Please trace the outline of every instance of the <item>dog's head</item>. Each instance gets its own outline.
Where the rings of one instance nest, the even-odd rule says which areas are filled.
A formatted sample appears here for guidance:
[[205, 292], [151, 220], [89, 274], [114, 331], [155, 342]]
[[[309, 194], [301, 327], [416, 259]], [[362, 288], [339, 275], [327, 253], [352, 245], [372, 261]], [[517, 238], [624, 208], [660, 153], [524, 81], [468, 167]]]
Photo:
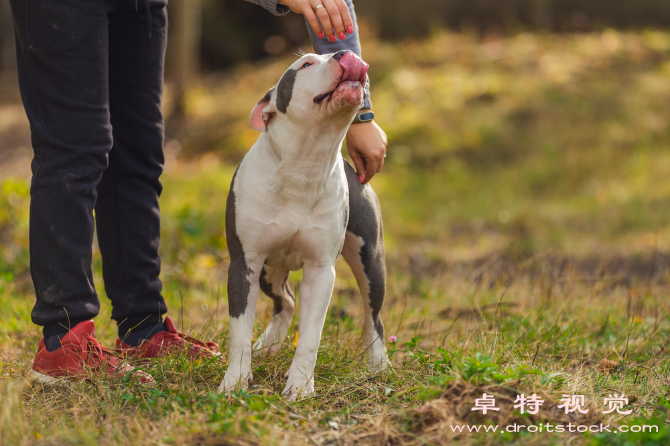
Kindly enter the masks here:
[[368, 65], [351, 51], [338, 51], [340, 52], [325, 55], [307, 54], [294, 63], [283, 75], [276, 86], [269, 90], [253, 109], [250, 116], [251, 127], [258, 131], [264, 131], [276, 121], [288, 120], [298, 124], [312, 123], [339, 115], [351, 117], [362, 105], [364, 97], [364, 87], [367, 77]]

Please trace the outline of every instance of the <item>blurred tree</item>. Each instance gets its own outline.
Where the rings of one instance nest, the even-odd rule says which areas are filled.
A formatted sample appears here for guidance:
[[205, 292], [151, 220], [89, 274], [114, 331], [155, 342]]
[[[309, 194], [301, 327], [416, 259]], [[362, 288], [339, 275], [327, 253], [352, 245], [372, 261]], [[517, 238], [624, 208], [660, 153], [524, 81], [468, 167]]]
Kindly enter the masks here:
[[282, 17], [276, 17], [255, 4], [240, 0], [203, 0], [204, 12], [202, 26], [202, 50], [203, 70], [216, 70], [224, 68], [241, 61], [255, 60], [299, 48], [307, 51], [311, 49], [304, 20], [301, 15], [291, 13]]
[[[670, 27], [670, 2], [665, 0], [425, 0], [354, 0], [359, 19], [367, 21], [382, 39], [399, 40], [412, 36], [426, 35], [433, 28], [448, 28], [478, 33], [484, 36], [538, 29], [563, 32], [580, 32], [608, 28]], [[290, 51], [298, 47], [309, 49], [304, 23], [301, 16], [292, 13], [280, 18], [275, 17], [253, 4], [240, 0], [202, 0], [204, 11], [202, 33], [202, 68], [213, 70], [225, 68], [236, 62], [261, 59], [280, 49]]]
[[551, 6], [551, 0], [533, 0], [532, 4], [533, 16], [533, 20], [534, 24], [537, 28], [544, 29], [552, 29]]
[[170, 0], [168, 5], [169, 19], [169, 40], [166, 72], [172, 82], [173, 88], [174, 107], [172, 113], [172, 118], [178, 119], [184, 115], [185, 107], [185, 95], [187, 90], [195, 81], [200, 70], [200, 53], [202, 29], [202, 6], [200, 0]]
[[14, 72], [16, 69], [16, 62], [13, 27], [12, 22], [11, 13], [8, 0], [0, 0], [0, 72]]

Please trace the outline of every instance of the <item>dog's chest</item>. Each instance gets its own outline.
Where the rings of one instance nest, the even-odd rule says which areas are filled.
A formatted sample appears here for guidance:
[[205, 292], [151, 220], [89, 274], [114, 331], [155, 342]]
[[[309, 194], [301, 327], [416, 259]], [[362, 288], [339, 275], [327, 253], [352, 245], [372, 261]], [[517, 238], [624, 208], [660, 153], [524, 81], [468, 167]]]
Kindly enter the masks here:
[[346, 203], [340, 197], [337, 203], [334, 196], [328, 199], [328, 204], [321, 202], [310, 213], [296, 206], [297, 210], [291, 207], [276, 210], [276, 214], [272, 216], [266, 214], [267, 219], [262, 224], [263, 241], [258, 244], [266, 257], [265, 263], [270, 266], [294, 270], [302, 269], [306, 262], [329, 259], [337, 255], [336, 250], [341, 246], [344, 235], [343, 215], [346, 211]]
[[237, 231], [244, 250], [253, 251], [270, 266], [292, 270], [302, 269], [309, 262], [329, 262], [337, 257], [344, 238], [348, 199], [348, 187], [344, 175], [337, 170], [331, 181], [326, 182], [325, 192], [315, 199], [307, 194], [287, 195], [282, 183], [271, 175], [251, 175], [253, 164], [246, 159], [240, 167], [237, 180], [234, 185], [237, 198]]
[[307, 232], [298, 230], [296, 233], [284, 240], [275, 239], [276, 243], [271, 250], [264, 263], [271, 267], [283, 268], [293, 271], [302, 269], [306, 259], [314, 258], [314, 246], [318, 244], [317, 240], [313, 240]]

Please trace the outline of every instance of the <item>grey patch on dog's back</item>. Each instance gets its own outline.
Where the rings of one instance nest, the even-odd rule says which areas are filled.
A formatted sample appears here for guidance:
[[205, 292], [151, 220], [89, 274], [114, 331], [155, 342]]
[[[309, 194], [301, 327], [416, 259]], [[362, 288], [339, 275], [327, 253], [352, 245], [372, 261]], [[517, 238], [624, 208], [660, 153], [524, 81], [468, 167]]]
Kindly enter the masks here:
[[273, 91], [274, 93], [275, 87], [272, 87], [264, 96], [260, 101], [258, 101], [257, 105], [262, 103], [265, 102], [270, 101]]
[[246, 310], [248, 297], [250, 289], [249, 275], [253, 272], [247, 265], [242, 245], [236, 230], [236, 199], [234, 191], [234, 186], [237, 170], [232, 178], [230, 190], [227, 198], [226, 211], [226, 235], [229, 253], [231, 262], [229, 266], [227, 287], [228, 291], [229, 313], [231, 318], [237, 318], [243, 315]]
[[284, 74], [280, 80], [277, 87], [277, 108], [280, 112], [285, 113], [287, 112], [287, 108], [291, 100], [294, 86], [297, 74], [297, 70], [289, 69]]
[[348, 161], [343, 160], [349, 189], [349, 217], [346, 230], [361, 238], [364, 243], [359, 253], [365, 274], [369, 282], [369, 295], [370, 305], [373, 311], [372, 317], [375, 325], [375, 329], [379, 336], [384, 340], [384, 330], [380, 315], [386, 291], [386, 271], [381, 210], [377, 196], [369, 185], [361, 184], [355, 170]]

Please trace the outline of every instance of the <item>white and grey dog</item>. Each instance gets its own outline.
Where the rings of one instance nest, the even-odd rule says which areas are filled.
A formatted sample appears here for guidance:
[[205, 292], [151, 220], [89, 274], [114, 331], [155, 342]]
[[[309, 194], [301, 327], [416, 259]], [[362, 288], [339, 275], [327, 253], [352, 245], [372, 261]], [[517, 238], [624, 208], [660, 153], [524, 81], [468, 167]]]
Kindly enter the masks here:
[[364, 338], [369, 354], [368, 365], [373, 370], [385, 369], [389, 363], [384, 342], [384, 330], [380, 314], [385, 294], [386, 272], [381, 214], [378, 200], [370, 185], [361, 185], [354, 169], [340, 154], [343, 140], [355, 114], [362, 107], [368, 65], [349, 50], [326, 55], [307, 54], [291, 65], [278, 82], [253, 109], [250, 118], [252, 128], [263, 132], [240, 164], [233, 178], [227, 201], [226, 233], [230, 258], [228, 289], [230, 324], [229, 365], [218, 392], [234, 390], [238, 386], [245, 388], [251, 379], [252, 333], [259, 288], [274, 301], [274, 312], [271, 322], [255, 344], [253, 349], [267, 353], [275, 353], [285, 338], [294, 313], [295, 298], [287, 282], [289, 271], [304, 269], [300, 296], [299, 339], [283, 393], [290, 399], [307, 396], [314, 392], [314, 370], [322, 332], [335, 280], [334, 264], [340, 252], [352, 269], [363, 297], [365, 319], [363, 324]]

